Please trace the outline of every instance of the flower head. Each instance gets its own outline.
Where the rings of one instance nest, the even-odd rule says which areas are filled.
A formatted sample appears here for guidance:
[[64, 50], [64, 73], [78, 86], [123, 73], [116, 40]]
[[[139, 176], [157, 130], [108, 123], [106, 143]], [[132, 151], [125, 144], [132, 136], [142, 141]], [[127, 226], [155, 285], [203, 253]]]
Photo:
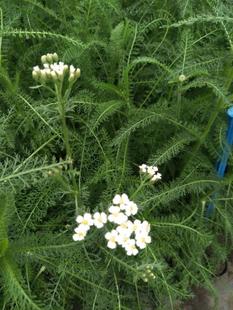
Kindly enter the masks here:
[[145, 164], [141, 164], [143, 165], [139, 166], [140, 172], [148, 174], [150, 177], [151, 182], [154, 182], [162, 178], [161, 172], [160, 174], [158, 171], [158, 167], [156, 166], [149, 166]]
[[116, 230], [112, 230], [112, 231], [106, 233], [105, 235], [105, 239], [108, 240], [107, 247], [112, 248], [110, 249], [115, 249], [117, 247], [118, 233]]
[[148, 172], [147, 171], [147, 165], [145, 164], [143, 164], [139, 166], [140, 171], [144, 173]]
[[75, 241], [79, 241], [84, 240], [85, 236], [86, 238], [87, 230], [85, 230], [83, 226], [79, 225], [76, 229], [75, 227], [75, 234], [73, 234], [73, 240]]
[[136, 233], [140, 231], [141, 227], [141, 221], [136, 219], [136, 220], [133, 221], [135, 222], [129, 221], [128, 222], [128, 228], [132, 233]]
[[79, 215], [77, 216], [76, 221], [76, 222], [80, 224], [81, 227], [81, 224], [84, 230], [85, 228], [87, 232], [93, 224], [93, 222], [92, 215], [89, 213], [85, 213], [83, 216]]
[[147, 245], [147, 244], [151, 243], [151, 237], [149, 235], [142, 233], [140, 234], [136, 234], [136, 244], [140, 249], [144, 249]]
[[134, 255], [134, 256], [138, 254], [139, 251], [138, 250], [136, 246], [136, 243], [134, 239], [130, 239], [126, 242], [125, 246], [125, 249], [128, 256]]
[[110, 206], [109, 208], [110, 216], [109, 214], [108, 219], [111, 223], [112, 222], [116, 224], [121, 224], [127, 221], [128, 219], [128, 217], [122, 212], [121, 211], [120, 207], [116, 206]]
[[59, 80], [59, 81], [63, 81], [63, 80], [67, 72], [68, 74], [68, 81], [73, 83], [75, 81], [80, 77], [80, 69], [76, 68], [72, 65], [69, 66], [60, 61], [59, 63], [58, 60], [58, 56], [55, 52], [51, 54], [49, 53], [41, 56], [41, 60], [43, 67], [41, 70], [38, 66], [33, 67], [33, 70], [32, 75], [35, 80], [42, 82], [46, 82], [51, 80], [55, 82]]
[[124, 207], [125, 213], [127, 216], [136, 215], [138, 211], [138, 207], [137, 204], [132, 201], [131, 201], [126, 205]]
[[93, 222], [94, 226], [95, 226], [99, 229], [103, 227], [107, 222], [107, 217], [106, 213], [102, 212], [101, 213], [97, 212], [95, 214], [94, 212], [93, 218]]
[[127, 205], [129, 203], [129, 199], [127, 195], [124, 193], [121, 195], [117, 194], [113, 199], [113, 204], [115, 205], [119, 205], [119, 206], [123, 205]]

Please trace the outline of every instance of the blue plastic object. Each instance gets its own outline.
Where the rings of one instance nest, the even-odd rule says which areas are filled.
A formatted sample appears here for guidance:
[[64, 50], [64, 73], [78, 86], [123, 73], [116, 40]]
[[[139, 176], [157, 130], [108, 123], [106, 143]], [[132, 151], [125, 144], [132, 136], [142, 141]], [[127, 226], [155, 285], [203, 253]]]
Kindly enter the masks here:
[[[224, 177], [228, 161], [231, 152], [231, 148], [233, 144], [233, 106], [227, 110], [228, 120], [228, 126], [226, 138], [226, 143], [224, 148], [223, 153], [219, 162], [218, 163], [216, 168], [218, 177], [222, 178], [223, 177]], [[207, 212], [206, 215], [207, 217], [211, 216], [215, 208], [214, 203], [210, 203], [207, 208]], [[216, 197], [216, 194], [213, 196]]]

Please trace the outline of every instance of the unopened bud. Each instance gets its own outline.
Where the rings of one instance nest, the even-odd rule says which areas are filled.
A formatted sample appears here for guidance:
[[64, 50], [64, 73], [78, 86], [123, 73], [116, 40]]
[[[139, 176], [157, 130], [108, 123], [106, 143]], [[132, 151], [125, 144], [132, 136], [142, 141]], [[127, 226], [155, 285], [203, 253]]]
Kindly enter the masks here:
[[72, 74], [74, 73], [70, 74], [69, 78], [69, 82], [74, 82], [75, 78], [76, 78], [74, 74]]
[[58, 78], [56, 72], [55, 71], [51, 71], [51, 78], [55, 81], [57, 81]]
[[46, 57], [48, 62], [51, 63], [53, 62], [53, 55], [48, 53]]
[[45, 271], [46, 269], [47, 268], [43, 265], [40, 270], [41, 273]]
[[75, 73], [75, 77], [78, 78], [79, 78], [81, 74], [81, 70], [78, 68], [77, 68]]
[[43, 64], [47, 63], [47, 59], [46, 55], [42, 55], [44, 56], [41, 56], [41, 60], [42, 64]]
[[40, 70], [39, 66], [34, 66], [33, 69], [33, 71], [38, 72], [40, 72]]
[[41, 70], [41, 77], [42, 81], [45, 81], [46, 79], [46, 74], [45, 69], [43, 70]]
[[63, 71], [59, 70], [58, 72], [57, 70], [58, 79], [61, 80], [63, 79]]
[[69, 68], [68, 65], [64, 65], [64, 73], [68, 71]]
[[179, 81], [182, 82], [184, 82], [186, 80], [186, 76], [183, 74], [182, 73], [179, 77]]
[[32, 77], [36, 80], [38, 80], [38, 75], [37, 71], [32, 71]]
[[58, 57], [57, 53], [53, 53], [52, 58], [53, 56], [53, 61], [56, 62], [58, 61]]
[[203, 209], [205, 207], [206, 203], [205, 199], [204, 201], [203, 199], [201, 202]]
[[44, 69], [44, 71], [46, 75], [47, 78], [50, 78], [51, 77], [51, 73], [50, 69]]
[[69, 70], [70, 74], [74, 74], [76, 69], [74, 69], [76, 68], [72, 65], [71, 64]]

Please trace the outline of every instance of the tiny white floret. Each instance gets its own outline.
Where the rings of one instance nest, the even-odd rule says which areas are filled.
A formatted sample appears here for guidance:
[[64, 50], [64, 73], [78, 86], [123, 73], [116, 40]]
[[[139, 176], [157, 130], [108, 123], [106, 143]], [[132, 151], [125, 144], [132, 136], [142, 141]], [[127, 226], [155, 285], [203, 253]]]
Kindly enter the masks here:
[[82, 227], [79, 227], [75, 228], [75, 234], [73, 234], [73, 240], [75, 241], [79, 241], [84, 240], [85, 236], [86, 238], [87, 231], [83, 230], [83, 228]]
[[147, 171], [147, 165], [145, 164], [143, 164], [139, 166], [140, 171], [144, 173], [148, 172]]
[[138, 206], [132, 201], [130, 201], [128, 205], [125, 206], [125, 213], [128, 217], [129, 216], [137, 214], [138, 210]]
[[127, 195], [124, 193], [121, 195], [117, 194], [113, 199], [113, 204], [116, 205], [125, 205], [129, 203], [129, 199]]
[[86, 227], [87, 230], [89, 230], [90, 226], [94, 225], [93, 224], [93, 222], [92, 215], [89, 213], [85, 213], [83, 216], [79, 215], [77, 216], [76, 221], [77, 223], [81, 224], [85, 227]]
[[107, 217], [106, 213], [102, 212], [101, 213], [97, 212], [95, 214], [94, 212], [93, 218], [93, 222], [95, 226], [99, 229], [103, 227], [105, 223], [106, 224], [107, 222]]
[[137, 234], [136, 237], [136, 245], [141, 249], [147, 248], [146, 247], [149, 242], [150, 244], [151, 242], [151, 237], [145, 234]]
[[106, 233], [105, 235], [105, 239], [108, 240], [107, 247], [112, 248], [110, 249], [114, 249], [118, 246], [117, 245], [118, 234], [116, 230], [112, 230], [112, 231]]
[[127, 243], [125, 245], [125, 249], [128, 256], [134, 255], [134, 256], [138, 254], [139, 251], [138, 250], [136, 247], [135, 243], [136, 243], [134, 239], [129, 239]]

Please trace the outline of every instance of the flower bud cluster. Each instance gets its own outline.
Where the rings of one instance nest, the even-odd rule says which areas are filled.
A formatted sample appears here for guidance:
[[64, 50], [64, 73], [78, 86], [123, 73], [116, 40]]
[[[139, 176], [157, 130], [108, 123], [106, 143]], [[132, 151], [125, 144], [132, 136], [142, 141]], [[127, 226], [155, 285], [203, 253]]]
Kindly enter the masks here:
[[44, 83], [42, 82], [53, 81], [59, 81], [57, 80], [63, 81], [64, 78], [67, 72], [68, 76], [68, 81], [71, 82], [77, 81], [75, 80], [80, 77], [80, 69], [76, 68], [72, 65], [67, 65], [62, 62], [58, 62], [58, 55], [55, 53], [51, 54], [42, 55], [41, 60], [43, 67], [42, 69], [38, 66], [34, 66], [33, 68], [32, 75], [35, 80]]
[[162, 177], [161, 173], [158, 172], [158, 167], [156, 166], [149, 166], [145, 164], [141, 164], [143, 165], [139, 166], [140, 172], [148, 174], [151, 178], [151, 182], [154, 182], [161, 179]]
[[145, 270], [142, 274], [142, 280], [145, 282], [149, 282], [150, 280], [154, 280], [155, 278], [155, 274], [153, 272], [153, 267], [149, 265], [147, 265]]
[[41, 56], [41, 60], [42, 64], [49, 63], [53, 63], [58, 61], [58, 57], [57, 53], [52, 53], [54, 54], [47, 53], [49, 54], [43, 55]]
[[84, 240], [89, 229], [93, 225], [97, 228], [103, 228], [106, 223], [109, 222], [117, 225], [115, 228], [105, 234], [105, 238], [107, 241], [107, 247], [111, 249], [115, 249], [118, 245], [125, 249], [127, 255], [136, 255], [139, 253], [139, 249], [144, 249], [148, 243], [151, 243], [151, 237], [149, 236], [150, 228], [150, 224], [146, 221], [141, 221], [137, 219], [133, 221], [129, 220], [129, 217], [137, 214], [138, 210], [138, 206], [134, 202], [129, 200], [128, 196], [125, 194], [120, 195], [115, 195], [112, 202], [113, 204], [108, 208], [109, 214], [96, 212], [93, 216], [89, 213], [85, 213], [83, 216], [79, 215], [76, 220], [79, 225], [75, 229], [75, 233], [73, 236], [73, 241], [79, 241]]

